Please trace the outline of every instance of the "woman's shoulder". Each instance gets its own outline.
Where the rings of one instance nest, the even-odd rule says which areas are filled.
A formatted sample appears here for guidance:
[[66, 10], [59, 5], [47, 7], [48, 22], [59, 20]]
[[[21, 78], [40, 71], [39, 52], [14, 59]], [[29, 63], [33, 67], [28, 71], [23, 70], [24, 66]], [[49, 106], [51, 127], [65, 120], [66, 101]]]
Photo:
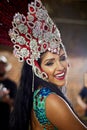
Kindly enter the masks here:
[[[58, 121], [60, 116], [61, 117], [62, 117], [61, 121], [64, 117], [63, 118], [63, 114], [68, 113], [67, 110], [67, 108], [69, 108], [68, 104], [66, 102], [61, 96], [56, 94], [55, 92], [51, 91], [51, 89], [46, 87], [42, 88], [41, 88], [35, 91], [33, 103], [33, 108], [36, 114], [36, 116], [41, 124], [44, 124], [44, 119], [47, 124], [48, 121], [48, 125], [50, 121], [51, 122], [54, 124], [56, 123], [54, 122], [58, 123], [59, 125], [60, 121]], [[57, 119], [57, 122], [56, 121]]]
[[[33, 100], [33, 105], [34, 109], [38, 109], [36, 108], [40, 109], [44, 109], [45, 110], [46, 103], [46, 99], [50, 96], [49, 95], [55, 94], [56, 93], [52, 92], [50, 88], [44, 87], [42, 88], [40, 88], [34, 91]], [[51, 98], [50, 97], [50, 99], [51, 99]]]
[[38, 89], [34, 92], [34, 96], [33, 97], [35, 103], [37, 100], [38, 104], [45, 104], [43, 106], [45, 107], [47, 103], [49, 105], [47, 106], [53, 107], [54, 105], [54, 110], [56, 108], [60, 108], [61, 109], [65, 103], [68, 107], [70, 105], [65, 101], [67, 100], [63, 100], [65, 99], [61, 96], [52, 91], [51, 89], [47, 87], [43, 87], [43, 88]]
[[[56, 106], [58, 108], [60, 105], [62, 107], [63, 104], [67, 104], [65, 105], [70, 106], [68, 104], [64, 99], [64, 98], [59, 95], [58, 95], [55, 93], [51, 93], [47, 98], [46, 102], [51, 106], [51, 105], [54, 106]], [[56, 107], [54, 107], [54, 108], [55, 108]]]
[[51, 102], [55, 100], [56, 101], [57, 100], [66, 102], [62, 96], [61, 96], [59, 92], [58, 94], [50, 89], [51, 88], [46, 87], [42, 87], [34, 91], [34, 98], [38, 97], [37, 98], [37, 99], [40, 98], [47, 99], [47, 101], [48, 103], [51, 99]]

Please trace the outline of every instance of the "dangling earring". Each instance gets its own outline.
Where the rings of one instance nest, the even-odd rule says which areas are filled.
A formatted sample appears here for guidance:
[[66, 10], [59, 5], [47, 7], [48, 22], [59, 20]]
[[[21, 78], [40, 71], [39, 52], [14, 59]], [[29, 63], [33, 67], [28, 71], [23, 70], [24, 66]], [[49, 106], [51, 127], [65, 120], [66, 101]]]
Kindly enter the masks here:
[[48, 75], [44, 72], [42, 72], [41, 75], [42, 79], [47, 81], [48, 77]]
[[32, 82], [32, 92], [34, 92], [34, 72], [32, 68], [32, 75], [33, 73]]

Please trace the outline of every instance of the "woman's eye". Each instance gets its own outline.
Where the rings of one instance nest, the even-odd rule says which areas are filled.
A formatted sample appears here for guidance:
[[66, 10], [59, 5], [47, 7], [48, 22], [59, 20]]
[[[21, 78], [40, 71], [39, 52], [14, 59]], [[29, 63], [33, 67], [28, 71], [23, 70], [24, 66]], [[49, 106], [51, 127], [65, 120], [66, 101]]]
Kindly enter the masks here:
[[66, 56], [64, 55], [62, 56], [60, 56], [60, 61], [62, 61], [66, 60]]
[[50, 66], [53, 65], [53, 62], [48, 62], [44, 65]]

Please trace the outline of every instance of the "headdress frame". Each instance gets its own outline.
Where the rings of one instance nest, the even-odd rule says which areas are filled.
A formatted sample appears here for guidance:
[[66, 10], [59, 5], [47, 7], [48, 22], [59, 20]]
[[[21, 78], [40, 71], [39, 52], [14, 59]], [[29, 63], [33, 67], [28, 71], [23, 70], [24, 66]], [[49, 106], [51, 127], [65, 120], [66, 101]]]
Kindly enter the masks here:
[[53, 53], [55, 53], [59, 54], [60, 48], [61, 45], [66, 53], [65, 48], [61, 40], [60, 33], [58, 29], [52, 20], [49, 16], [47, 11], [43, 5], [42, 4], [40, 0], [35, 0], [35, 1], [28, 4], [28, 12], [26, 18], [23, 14], [17, 13], [14, 15], [12, 23], [13, 28], [9, 30], [9, 35], [14, 45], [14, 51], [13, 51], [15, 55], [18, 59], [18, 61], [22, 62], [25, 61], [30, 65], [31, 65], [34, 72], [37, 76], [43, 79], [48, 77], [47, 76], [46, 73], [42, 71], [38, 64], [38, 58], [40, 58], [40, 54], [46, 52], [47, 50]]

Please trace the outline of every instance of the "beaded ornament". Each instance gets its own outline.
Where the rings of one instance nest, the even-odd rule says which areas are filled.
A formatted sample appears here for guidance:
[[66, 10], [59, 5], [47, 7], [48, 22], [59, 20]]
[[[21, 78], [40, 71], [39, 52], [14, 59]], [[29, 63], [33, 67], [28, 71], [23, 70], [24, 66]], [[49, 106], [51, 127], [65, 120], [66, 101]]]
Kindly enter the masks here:
[[48, 50], [49, 51], [53, 53], [55, 53], [59, 54], [60, 46], [61, 45], [64, 49], [65, 51], [64, 45], [62, 44], [60, 35], [59, 31], [56, 26], [53, 22], [51, 18], [49, 16], [47, 11], [43, 5], [42, 4], [40, 0], [35, 0], [35, 1], [30, 3], [28, 6], [28, 12], [26, 18], [23, 14], [17, 13], [14, 15], [12, 24], [13, 28], [9, 30], [9, 35], [14, 45], [14, 53], [15, 55], [18, 59], [21, 62], [25, 60], [30, 65], [31, 65], [34, 72], [38, 77], [43, 78], [43, 79], [47, 77], [46, 73], [42, 72], [42, 71], [39, 66], [37, 62], [38, 58], [40, 58], [40, 54], [43, 53]]

